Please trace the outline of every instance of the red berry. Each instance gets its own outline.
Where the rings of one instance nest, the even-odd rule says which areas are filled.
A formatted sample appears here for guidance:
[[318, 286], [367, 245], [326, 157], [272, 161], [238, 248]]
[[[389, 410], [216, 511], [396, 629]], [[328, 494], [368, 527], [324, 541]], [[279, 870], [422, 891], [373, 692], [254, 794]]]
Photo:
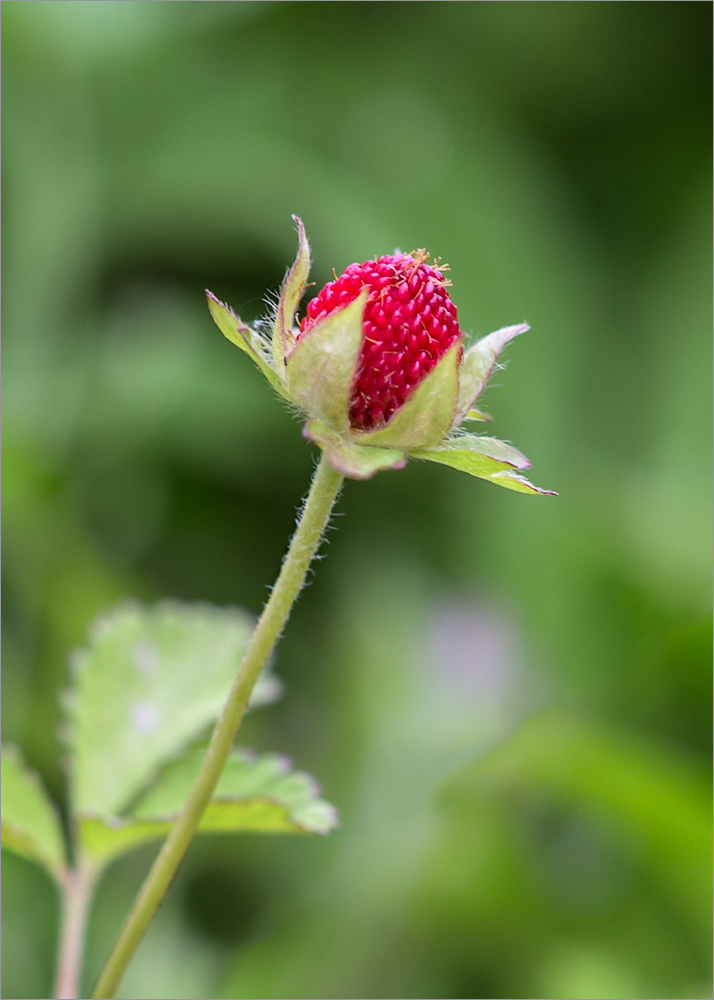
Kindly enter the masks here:
[[301, 323], [299, 336], [303, 335], [329, 314], [353, 301], [366, 286], [369, 290], [363, 318], [363, 342], [350, 401], [350, 422], [354, 429], [367, 430], [387, 422], [461, 335], [456, 309], [447, 292], [447, 283], [441, 271], [427, 264], [425, 253], [419, 251], [414, 254], [401, 254], [381, 257], [377, 260], [351, 264], [340, 277], [327, 284], [308, 305], [306, 315]]

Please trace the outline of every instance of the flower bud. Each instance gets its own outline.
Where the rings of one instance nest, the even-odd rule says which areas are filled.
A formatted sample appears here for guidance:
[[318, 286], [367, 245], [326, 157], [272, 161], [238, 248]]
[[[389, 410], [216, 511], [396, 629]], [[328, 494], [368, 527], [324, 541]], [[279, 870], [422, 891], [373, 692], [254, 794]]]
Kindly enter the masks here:
[[309, 249], [302, 222], [296, 218], [299, 241], [298, 257], [284, 280], [273, 324], [272, 343], [241, 320], [209, 292], [209, 308], [218, 326], [227, 338], [249, 354], [277, 391], [307, 415], [304, 435], [322, 447], [332, 465], [346, 476], [365, 480], [381, 469], [404, 467], [408, 456], [445, 464], [517, 491], [544, 494], [515, 471], [529, 466], [524, 456], [509, 445], [490, 437], [454, 433], [464, 421], [490, 419], [474, 407], [508, 341], [528, 329], [526, 324], [500, 329], [465, 349], [456, 307], [450, 296], [444, 266], [430, 265], [425, 251], [389, 255], [350, 266], [315, 296], [298, 326], [293, 320], [309, 274]]

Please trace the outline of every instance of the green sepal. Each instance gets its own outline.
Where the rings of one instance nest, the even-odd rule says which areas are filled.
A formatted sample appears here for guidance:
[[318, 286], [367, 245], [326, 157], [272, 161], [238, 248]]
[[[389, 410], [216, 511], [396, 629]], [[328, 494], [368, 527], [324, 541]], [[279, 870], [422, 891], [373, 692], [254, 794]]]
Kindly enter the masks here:
[[438, 449], [412, 451], [410, 457], [443, 464], [503, 487], [520, 492], [535, 494], [558, 495], [550, 491], [540, 489], [514, 471], [514, 468], [526, 468], [529, 464], [527, 459], [513, 447], [497, 439], [466, 435], [452, 439]]
[[330, 464], [343, 475], [349, 478], [364, 480], [370, 478], [379, 471], [390, 469], [402, 469], [406, 463], [406, 457], [400, 450], [375, 447], [364, 447], [356, 443], [347, 436], [338, 433], [323, 421], [313, 418], [304, 426], [303, 435], [317, 444], [323, 449]]
[[479, 410], [472, 408], [466, 414], [463, 420], [467, 420], [485, 422], [492, 422], [493, 418], [488, 414]]
[[515, 469], [524, 469], [530, 466], [529, 460], [513, 446], [496, 438], [478, 435], [464, 434], [449, 439], [442, 444], [438, 450], [455, 451], [466, 451], [478, 454], [509, 466]]
[[268, 344], [264, 339], [238, 317], [228, 305], [222, 302], [210, 291], [206, 290], [208, 305], [212, 317], [219, 329], [227, 339], [247, 353], [270, 383], [279, 394], [287, 398], [286, 390], [281, 377], [276, 373], [271, 364]]
[[65, 864], [64, 840], [58, 814], [37, 774], [28, 768], [16, 747], [5, 745], [2, 749], [1, 773], [2, 795], [2, 846], [42, 865], [56, 881], [61, 882]]
[[485, 387], [500, 354], [508, 342], [529, 329], [527, 323], [496, 330], [465, 350], [461, 367], [459, 371], [459, 391], [454, 426], [458, 425], [468, 414], [473, 404]]
[[378, 430], [362, 433], [356, 439], [362, 445], [370, 446], [374, 445], [410, 451], [421, 448], [431, 448], [445, 438], [453, 423], [459, 391], [459, 361], [462, 350], [461, 341], [457, 341], [423, 380], [384, 427]]
[[293, 319], [304, 290], [310, 270], [310, 251], [303, 224], [297, 216], [293, 216], [293, 220], [297, 225], [299, 244], [296, 260], [287, 274], [282, 286], [273, 328], [272, 345], [272, 355], [275, 366], [282, 378], [287, 358], [295, 345], [295, 337], [293, 331]]
[[492, 475], [512, 470], [507, 462], [499, 461], [469, 449], [442, 448], [433, 450], [415, 450], [410, 453], [410, 457], [445, 465], [479, 478], [490, 479]]
[[518, 492], [531, 494], [557, 496], [558, 492], [543, 489], [534, 485], [524, 477], [511, 470], [497, 473], [489, 477], [489, 481], [508, 489]]
[[352, 303], [328, 316], [304, 333], [287, 360], [287, 385], [290, 398], [309, 415], [326, 421], [339, 431], [347, 431], [349, 424], [349, 402], [363, 336], [362, 321], [368, 291], [364, 290]]
[[[275, 754], [255, 755], [238, 748], [232, 752], [198, 828], [198, 833], [328, 833], [338, 825], [337, 811], [332, 805], [319, 797], [319, 785], [309, 774], [293, 770], [288, 759]], [[141, 799], [126, 818], [89, 815], [80, 817], [78, 827], [81, 849], [97, 867], [102, 867], [115, 857], [142, 843], [165, 836], [185, 804], [202, 762], [203, 751], [196, 750], [169, 765], [155, 784]]]

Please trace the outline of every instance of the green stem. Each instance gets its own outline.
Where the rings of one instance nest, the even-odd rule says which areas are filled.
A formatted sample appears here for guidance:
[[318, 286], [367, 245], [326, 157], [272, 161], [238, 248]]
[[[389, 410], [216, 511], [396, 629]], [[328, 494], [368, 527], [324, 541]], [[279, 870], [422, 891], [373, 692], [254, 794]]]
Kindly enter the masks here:
[[86, 924], [95, 882], [95, 871], [80, 866], [78, 869], [68, 869], [64, 875], [62, 885], [62, 901], [61, 924], [55, 990], [56, 1000], [75, 1000], [80, 994], [80, 979], [85, 939]]
[[323, 455], [316, 472], [296, 530], [271, 595], [258, 622], [215, 729], [200, 771], [183, 811], [173, 827], [141, 888], [113, 950], [100, 976], [93, 996], [96, 1000], [113, 997], [127, 966], [162, 900], [193, 837], [227, 760], [254, 686], [283, 629], [320, 541], [344, 478], [331, 467]]

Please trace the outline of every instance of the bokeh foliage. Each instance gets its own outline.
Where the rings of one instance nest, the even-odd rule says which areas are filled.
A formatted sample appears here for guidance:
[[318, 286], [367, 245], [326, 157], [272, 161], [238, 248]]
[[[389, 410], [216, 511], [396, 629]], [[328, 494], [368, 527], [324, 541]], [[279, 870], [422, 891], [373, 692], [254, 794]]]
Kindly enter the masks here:
[[[281, 703], [249, 719], [242, 741], [262, 750], [278, 746], [320, 777], [344, 824], [328, 841], [225, 838], [195, 845], [122, 989], [126, 997], [698, 997], [709, 988], [710, 488], [710, 5], [695, 3], [89, 3], [3, 3], [4, 414], [4, 733], [63, 801], [58, 695], [65, 682], [67, 650], [81, 643], [88, 621], [126, 596], [211, 601], [259, 610], [277, 569], [315, 458], [294, 421], [246, 359], [218, 334], [205, 308], [205, 286], [254, 320], [295, 254], [292, 212], [306, 221], [318, 285], [355, 259], [424, 246], [449, 262], [462, 325], [476, 335], [526, 319], [533, 330], [508, 348], [508, 370], [485, 395], [496, 435], [515, 442], [532, 459], [535, 481], [561, 491], [557, 500], [512, 495], [447, 469], [417, 463], [346, 488], [327, 552], [289, 625], [276, 665], [288, 692]], [[57, 909], [53, 887], [25, 861], [4, 857], [4, 997], [49, 996]], [[100, 890], [90, 933], [87, 982], [95, 975], [153, 853], [148, 847], [113, 865]]]

